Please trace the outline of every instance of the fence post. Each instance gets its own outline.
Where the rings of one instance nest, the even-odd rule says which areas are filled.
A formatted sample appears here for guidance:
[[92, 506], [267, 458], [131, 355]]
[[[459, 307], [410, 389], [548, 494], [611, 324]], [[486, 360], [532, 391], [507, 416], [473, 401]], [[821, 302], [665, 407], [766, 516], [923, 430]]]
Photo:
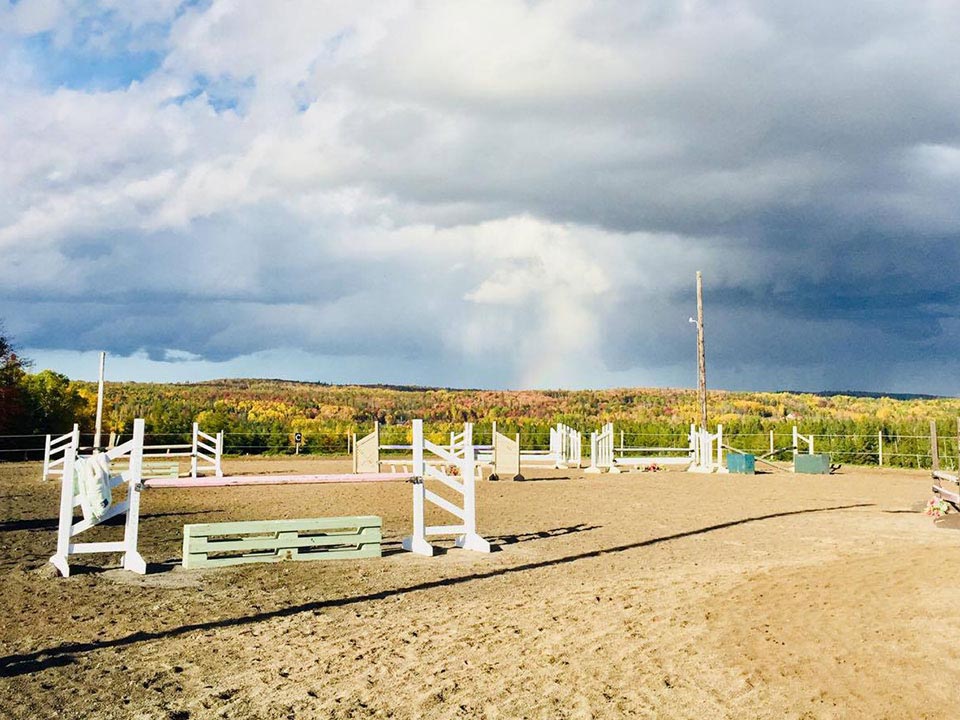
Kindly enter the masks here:
[[[930, 422], [931, 462], [932, 470], [937, 472], [940, 468], [939, 461], [939, 453], [937, 431], [936, 421], [932, 420]], [[918, 468], [919, 466], [919, 455], [918, 457]]]
[[794, 462], [796, 462], [796, 458], [798, 454], [798, 430], [796, 426], [793, 426], [792, 437], [793, 451], [792, 451]]
[[191, 466], [191, 477], [195, 480], [198, 476], [198, 460], [197, 456], [198, 450], [198, 440], [199, 424], [195, 421], [193, 424], [192, 437]]
[[717, 428], [717, 465], [719, 469], [723, 469], [723, 425], [718, 423]]
[[883, 465], [883, 431], [879, 429], [878, 434], [878, 463], [881, 468]]
[[775, 451], [774, 440], [774, 431], [772, 428], [769, 432], [769, 441], [770, 447], [769, 451], [772, 456]]
[[49, 475], [50, 448], [51, 444], [51, 435], [46, 435], [45, 443], [44, 458], [42, 474], [42, 480], [45, 481], [48, 479]]

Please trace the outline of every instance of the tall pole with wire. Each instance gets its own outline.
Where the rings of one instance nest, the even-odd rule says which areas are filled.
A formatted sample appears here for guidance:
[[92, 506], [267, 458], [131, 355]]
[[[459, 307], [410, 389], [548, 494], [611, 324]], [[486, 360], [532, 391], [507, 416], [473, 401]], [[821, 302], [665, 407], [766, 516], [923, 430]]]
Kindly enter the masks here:
[[697, 335], [698, 357], [698, 397], [700, 413], [700, 426], [702, 430], [707, 430], [707, 410], [706, 377], [703, 301], [702, 290], [702, 273], [698, 270], [696, 274], [697, 294]]
[[95, 425], [94, 452], [101, 452], [101, 446], [102, 414], [103, 409], [105, 352], [101, 352], [99, 360], [99, 377]]

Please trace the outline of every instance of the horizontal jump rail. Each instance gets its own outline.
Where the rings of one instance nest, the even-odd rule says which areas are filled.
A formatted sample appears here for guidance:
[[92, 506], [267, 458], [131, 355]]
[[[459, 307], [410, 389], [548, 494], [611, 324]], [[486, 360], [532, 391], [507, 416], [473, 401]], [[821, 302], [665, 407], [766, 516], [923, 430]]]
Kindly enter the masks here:
[[621, 453], [628, 452], [690, 452], [691, 450], [690, 446], [680, 447], [615, 447], [615, 452]]
[[960, 493], [953, 492], [934, 484], [931, 489], [937, 495], [947, 502], [951, 504], [955, 507], [960, 507]]
[[665, 465], [669, 464], [686, 465], [691, 462], [691, 457], [667, 456], [646, 456], [644, 457], [619, 457], [615, 458], [616, 463], [624, 465], [645, 465], [660, 464]]
[[937, 470], [932, 471], [932, 476], [936, 479], [956, 483], [960, 482], [960, 478], [956, 475], [951, 474], [943, 471]]
[[198, 441], [197, 444], [198, 455], [200, 450], [206, 451], [206, 452], [214, 456], [217, 452], [217, 448]]
[[328, 474], [306, 475], [244, 476], [235, 476], [188, 478], [158, 478], [144, 480], [141, 485], [145, 488], [188, 488], [256, 485], [317, 484], [334, 483], [391, 482], [411, 481], [410, 473], [366, 473], [364, 474]]

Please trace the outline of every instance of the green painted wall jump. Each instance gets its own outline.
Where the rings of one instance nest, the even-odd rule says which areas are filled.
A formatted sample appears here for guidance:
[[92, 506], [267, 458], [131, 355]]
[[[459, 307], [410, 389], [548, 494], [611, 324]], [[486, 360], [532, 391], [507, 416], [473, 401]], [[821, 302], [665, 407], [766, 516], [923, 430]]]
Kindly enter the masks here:
[[829, 474], [831, 469], [830, 466], [830, 454], [798, 454], [794, 460], [794, 470], [796, 473], [815, 474]]
[[187, 569], [287, 560], [319, 560], [381, 557], [382, 519], [376, 516], [343, 517], [194, 524], [184, 525], [183, 556], [182, 566]]

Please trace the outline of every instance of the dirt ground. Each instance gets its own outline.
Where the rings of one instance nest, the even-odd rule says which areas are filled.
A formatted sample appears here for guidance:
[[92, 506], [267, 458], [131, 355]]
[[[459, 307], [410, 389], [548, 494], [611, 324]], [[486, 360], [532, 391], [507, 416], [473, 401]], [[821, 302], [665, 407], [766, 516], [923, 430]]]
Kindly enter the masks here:
[[[403, 553], [398, 542], [410, 529], [410, 486], [402, 483], [149, 490], [143, 495], [140, 550], [152, 566], [142, 578], [116, 569], [117, 556], [85, 556], [68, 579], [53, 577], [46, 562], [54, 550], [58, 483], [41, 484], [38, 464], [1, 465], [0, 716], [8, 718], [552, 718], [955, 718], [960, 697], [960, 533], [937, 525], [919, 512], [931, 494], [925, 472], [843, 469], [835, 476], [704, 476], [676, 472], [586, 476], [579, 471], [546, 472], [530, 482], [478, 482], [479, 528], [498, 550], [488, 556], [455, 549], [431, 559]], [[266, 564], [189, 572], [179, 568], [183, 523], [361, 514], [382, 516], [385, 539], [383, 559]], [[288, 459], [226, 461], [229, 473], [344, 471], [346, 462]], [[90, 531], [96, 537], [119, 536], [120, 526]]]

